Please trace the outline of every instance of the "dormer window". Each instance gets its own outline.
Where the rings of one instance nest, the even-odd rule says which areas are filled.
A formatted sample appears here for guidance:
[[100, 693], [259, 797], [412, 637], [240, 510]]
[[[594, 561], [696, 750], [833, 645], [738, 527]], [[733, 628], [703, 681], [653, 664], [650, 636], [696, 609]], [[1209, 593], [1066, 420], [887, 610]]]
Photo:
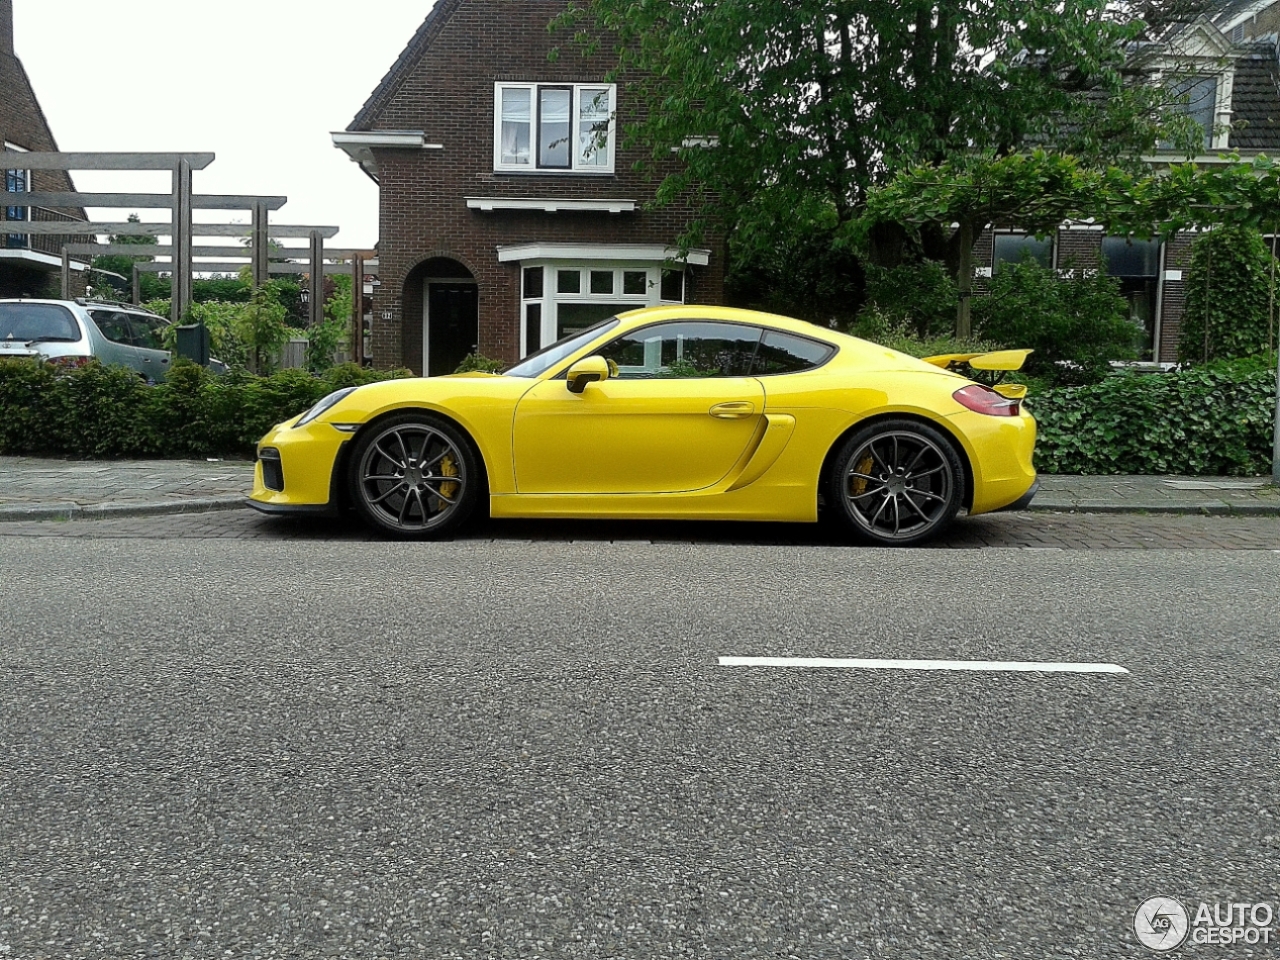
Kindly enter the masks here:
[[553, 172], [612, 173], [614, 169], [615, 110], [615, 86], [603, 84], [514, 84], [500, 83], [495, 85], [495, 135], [494, 170], [502, 172]]
[[1208, 149], [1214, 146], [1216, 116], [1218, 111], [1218, 78], [1214, 76], [1198, 76], [1179, 76], [1171, 78], [1169, 89], [1173, 99], [1172, 109], [1176, 112], [1190, 117], [1203, 131], [1203, 146]]

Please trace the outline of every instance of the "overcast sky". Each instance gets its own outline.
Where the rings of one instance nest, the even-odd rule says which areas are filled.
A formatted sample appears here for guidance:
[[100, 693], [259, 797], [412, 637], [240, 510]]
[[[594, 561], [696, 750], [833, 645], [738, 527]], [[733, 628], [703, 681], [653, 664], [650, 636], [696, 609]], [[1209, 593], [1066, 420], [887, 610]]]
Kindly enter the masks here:
[[[344, 129], [403, 50], [431, 8], [434, 0], [217, 0], [207, 3], [175, 0], [14, 0], [15, 42], [61, 151], [199, 151], [216, 153], [217, 160], [192, 176], [197, 193], [285, 195], [290, 202], [271, 217], [274, 224], [339, 225], [340, 232], [329, 245], [368, 248], [377, 241], [377, 186], [329, 140], [331, 131]], [[170, 175], [78, 172], [72, 175], [82, 191], [169, 192]], [[247, 220], [247, 215], [197, 211], [196, 221]], [[129, 211], [89, 211], [95, 219], [123, 219]], [[144, 220], [167, 220], [167, 215], [137, 211]]]

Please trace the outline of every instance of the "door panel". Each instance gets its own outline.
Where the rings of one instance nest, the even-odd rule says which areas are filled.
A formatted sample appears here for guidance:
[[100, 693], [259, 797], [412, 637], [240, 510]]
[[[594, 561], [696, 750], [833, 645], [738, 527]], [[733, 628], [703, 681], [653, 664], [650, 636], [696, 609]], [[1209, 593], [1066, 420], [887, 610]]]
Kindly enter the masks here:
[[473, 283], [429, 282], [427, 299], [426, 358], [424, 374], [428, 376], [439, 376], [453, 373], [466, 355], [478, 351], [478, 287]]
[[715, 485], [727, 475], [755, 437], [763, 415], [764, 393], [760, 383], [751, 377], [611, 380], [589, 384], [582, 394], [570, 394], [563, 378], [541, 382], [524, 395], [516, 410], [512, 437], [517, 489], [520, 494], [669, 493], [701, 490]]

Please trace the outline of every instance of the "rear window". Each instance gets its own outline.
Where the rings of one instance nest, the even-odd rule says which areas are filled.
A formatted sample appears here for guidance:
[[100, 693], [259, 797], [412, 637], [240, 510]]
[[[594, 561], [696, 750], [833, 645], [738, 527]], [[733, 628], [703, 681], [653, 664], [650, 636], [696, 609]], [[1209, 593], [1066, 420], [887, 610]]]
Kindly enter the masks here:
[[763, 375], [798, 372], [821, 366], [834, 352], [835, 348], [831, 345], [803, 337], [771, 330], [767, 332], [756, 354], [751, 375]]
[[53, 304], [27, 303], [0, 303], [0, 340], [63, 342], [78, 342], [81, 338], [81, 332], [72, 314], [64, 307]]

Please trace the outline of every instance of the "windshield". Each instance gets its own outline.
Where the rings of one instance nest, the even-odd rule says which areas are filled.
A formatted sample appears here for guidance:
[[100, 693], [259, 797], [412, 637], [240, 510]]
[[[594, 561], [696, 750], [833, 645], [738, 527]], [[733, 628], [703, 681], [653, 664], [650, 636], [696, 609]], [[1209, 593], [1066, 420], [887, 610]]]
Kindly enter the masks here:
[[72, 314], [64, 307], [53, 304], [29, 303], [12, 303], [0, 303], [0, 340], [11, 340], [27, 342], [38, 340], [46, 342], [78, 342], [81, 338], [81, 332]]
[[514, 366], [504, 371], [504, 375], [529, 378], [537, 377], [586, 344], [619, 323], [617, 317], [611, 317], [577, 333], [564, 338], [528, 356]]

